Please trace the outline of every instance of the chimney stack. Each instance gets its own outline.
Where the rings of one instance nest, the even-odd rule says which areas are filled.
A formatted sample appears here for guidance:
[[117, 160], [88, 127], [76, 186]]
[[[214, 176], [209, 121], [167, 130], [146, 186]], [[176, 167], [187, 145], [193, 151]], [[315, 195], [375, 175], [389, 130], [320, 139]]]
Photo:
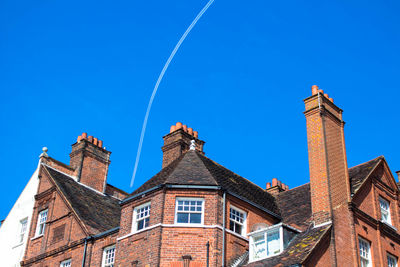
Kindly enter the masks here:
[[162, 168], [164, 168], [184, 153], [189, 150], [192, 140], [196, 141], [195, 142], [195, 149], [199, 152], [203, 153], [203, 147], [205, 142], [199, 139], [198, 138], [198, 132], [193, 130], [192, 128], [187, 127], [187, 125], [183, 125], [181, 122], [177, 122], [176, 125], [172, 125], [170, 128], [170, 133], [163, 137], [164, 141], [164, 145], [162, 148], [163, 153], [163, 157]]
[[110, 163], [110, 156], [111, 152], [102, 147], [103, 142], [92, 136], [87, 136], [87, 133], [83, 133], [80, 137], [79, 135], [76, 143], [72, 145], [72, 151], [70, 154], [70, 166], [75, 169], [75, 174], [80, 182], [96, 190], [104, 193], [105, 191], [108, 171], [108, 167]]
[[354, 260], [358, 257], [354, 254], [356, 250], [355, 239], [352, 229], [349, 225], [353, 225], [353, 219], [349, 210], [350, 196], [350, 185], [344, 136], [344, 127], [345, 123], [342, 118], [342, 110], [333, 103], [333, 99], [331, 98], [316, 86], [312, 86], [312, 95], [304, 100], [305, 106], [305, 113], [307, 128], [307, 134], [309, 161], [311, 196], [312, 212], [313, 216], [314, 226], [334, 222], [333, 239], [335, 240], [332, 244], [337, 255], [342, 255], [337, 260], [337, 266], [355, 266]]
[[280, 181], [276, 178], [274, 178], [273, 177], [272, 182], [273, 183], [267, 182], [266, 187], [266, 191], [271, 194], [275, 196], [282, 192], [290, 190], [289, 189], [289, 187]]

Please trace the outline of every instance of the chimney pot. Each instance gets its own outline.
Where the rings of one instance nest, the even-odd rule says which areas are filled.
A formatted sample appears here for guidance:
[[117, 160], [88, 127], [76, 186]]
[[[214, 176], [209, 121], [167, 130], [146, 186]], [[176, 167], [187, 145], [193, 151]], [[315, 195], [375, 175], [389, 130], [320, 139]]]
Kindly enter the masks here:
[[286, 190], [286, 186], [283, 182], [281, 185], [281, 188], [284, 190]]
[[328, 99], [329, 99], [329, 95], [325, 93], [324, 96]]
[[96, 138], [95, 137], [93, 141], [94, 145], [96, 145], [97, 147], [98, 143], [98, 139]]
[[82, 133], [82, 139], [87, 139], [87, 133], [83, 132], [85, 133]]
[[273, 178], [272, 181], [272, 187], [279, 185], [278, 184], [278, 179], [277, 178]]
[[271, 184], [272, 183], [268, 182], [266, 184], [266, 189], [267, 189], [271, 188]]
[[89, 136], [88, 139], [89, 142], [93, 143], [93, 136]]
[[321, 92], [319, 93], [324, 94], [324, 91], [321, 89], [319, 89], [318, 92]]
[[193, 136], [196, 138], [198, 138], [198, 131], [193, 131]]
[[398, 175], [398, 179], [400, 182], [400, 170], [398, 171], [396, 171], [396, 174]]
[[190, 135], [193, 135], [193, 129], [192, 128], [188, 128], [187, 131]]
[[170, 128], [170, 133], [174, 132], [176, 130], [176, 126], [174, 125], [173, 124]]
[[316, 85], [314, 85], [311, 87], [312, 91], [312, 95], [314, 95], [318, 93], [318, 90], [320, 88]]
[[182, 127], [185, 132], [187, 132], [187, 125], [183, 125]]
[[182, 123], [181, 122], [177, 122], [176, 125], [176, 130], [178, 130], [182, 128]]
[[98, 145], [101, 149], [103, 145], [103, 141], [102, 140], [98, 140]]
[[82, 136], [78, 136], [77, 141], [78, 142], [80, 142], [82, 138]]

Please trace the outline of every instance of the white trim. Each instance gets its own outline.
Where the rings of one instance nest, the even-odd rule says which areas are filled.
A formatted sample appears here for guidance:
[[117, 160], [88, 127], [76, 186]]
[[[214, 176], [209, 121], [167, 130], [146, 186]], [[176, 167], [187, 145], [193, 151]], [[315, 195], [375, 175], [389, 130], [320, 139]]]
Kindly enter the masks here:
[[[380, 195], [379, 197], [379, 204], [381, 216], [381, 221], [387, 224], [392, 225], [391, 217], [390, 202], [382, 197]], [[386, 212], [387, 214], [387, 220], [383, 220], [383, 216], [384, 212]], [[387, 210], [383, 208], [381, 204], [386, 205], [387, 205]], [[381, 211], [385, 211], [383, 212]]]
[[248, 236], [259, 233], [266, 231], [273, 230], [275, 228], [277, 228], [283, 226], [283, 223], [277, 223], [279, 224], [272, 225], [262, 229], [252, 232], [248, 233], [247, 236]]
[[105, 265], [106, 252], [109, 250], [114, 249], [113, 262], [110, 264], [115, 265], [116, 251], [116, 244], [114, 244], [103, 248], [102, 259], [102, 265], [100, 266], [104, 267]]
[[[222, 230], [223, 230], [223, 227], [219, 225], [206, 225], [190, 224], [186, 225], [174, 224], [165, 224], [159, 223], [148, 227], [136, 232], [132, 232], [128, 234], [121, 237], [117, 238], [117, 241], [119, 241], [135, 235], [140, 233], [146, 231], [153, 229], [157, 227], [174, 228], [202, 228], [209, 229], [216, 228]], [[249, 238], [240, 235], [226, 228], [225, 231], [249, 242]]]
[[[37, 220], [36, 228], [35, 232], [35, 236], [39, 236], [44, 235], [44, 232], [46, 228], [46, 223], [48, 219], [48, 208], [43, 210], [42, 210], [38, 213]], [[42, 223], [41, 220], [43, 216], [44, 218], [43, 214], [47, 214], [45, 215], [45, 219]], [[42, 232], [43, 233], [39, 233], [39, 232], [41, 229], [41, 225], [43, 225]]]
[[43, 234], [36, 236], [31, 238], [31, 241], [39, 238], [43, 237]]
[[332, 221], [329, 221], [324, 223], [316, 225], [315, 224], [314, 222], [314, 228], [317, 228], [331, 224], [332, 224]]

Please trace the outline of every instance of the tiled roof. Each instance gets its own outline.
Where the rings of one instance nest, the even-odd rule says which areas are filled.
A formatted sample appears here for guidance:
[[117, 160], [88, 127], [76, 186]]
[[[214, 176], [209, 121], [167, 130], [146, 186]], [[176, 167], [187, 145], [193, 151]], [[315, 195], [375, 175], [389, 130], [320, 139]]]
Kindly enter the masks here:
[[312, 210], [311, 209], [311, 202], [310, 185], [308, 182], [307, 184], [297, 187], [287, 191], [281, 192], [277, 197], [277, 202], [280, 212], [282, 218], [282, 222], [289, 225], [302, 230], [308, 227], [311, 221]]
[[259, 261], [255, 262], [245, 265], [247, 267], [255, 267], [278, 266], [283, 266], [281, 267], [291, 266], [297, 264], [302, 264], [307, 258], [312, 251], [325, 234], [329, 231], [331, 226], [326, 226], [315, 228], [311, 228], [299, 234], [291, 241], [289, 245], [284, 252], [277, 256]]
[[157, 174], [132, 193], [134, 195], [145, 191], [156, 186], [164, 184], [195, 185], [211, 185], [218, 186], [250, 201], [276, 214], [279, 214], [275, 198], [260, 187], [246, 179], [236, 174], [208, 158], [196, 151], [188, 151]]
[[384, 159], [384, 158], [385, 157], [381, 156], [374, 159], [359, 165], [353, 167], [349, 169], [350, 184], [351, 188], [351, 193], [355, 193], [358, 190], [365, 180], [370, 172], [380, 163], [380, 161]]
[[80, 219], [88, 228], [91, 234], [97, 234], [119, 226], [121, 212], [119, 202], [118, 200], [95, 191], [77, 182], [72, 178], [64, 174], [46, 166], [44, 166], [55, 182]]

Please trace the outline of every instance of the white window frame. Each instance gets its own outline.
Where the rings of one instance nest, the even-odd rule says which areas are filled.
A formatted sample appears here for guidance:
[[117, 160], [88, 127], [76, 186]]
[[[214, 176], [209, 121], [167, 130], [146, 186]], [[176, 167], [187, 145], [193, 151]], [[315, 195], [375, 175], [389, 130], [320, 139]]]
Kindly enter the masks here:
[[68, 260], [65, 260], [60, 263], [60, 267], [71, 267], [72, 265], [71, 264], [72, 260], [70, 259], [66, 259]]
[[[234, 232], [243, 236], [245, 236], [247, 232], [247, 212], [236, 207], [232, 205], [230, 205], [229, 214], [229, 227], [228, 225], [229, 230]], [[242, 223], [238, 221], [231, 218], [231, 209], [242, 214], [243, 214], [243, 221]], [[236, 231], [230, 229], [230, 223], [231, 221], [242, 226], [242, 230], [241, 233], [237, 233]]]
[[[175, 203], [175, 216], [174, 223], [178, 225], [195, 226], [204, 225], [204, 220], [205, 206], [205, 202], [204, 198], [200, 198], [182, 197], [177, 197]], [[202, 208], [201, 212], [195, 211], [178, 211], [178, 201], [201, 201], [202, 203], [201, 210]], [[201, 213], [201, 222], [199, 223], [189, 223], [191, 222], [185, 223], [178, 223], [178, 212], [191, 213]], [[189, 217], [190, 219], [190, 214]]]
[[[398, 267], [397, 261], [397, 257], [396, 257], [393, 255], [389, 253], [387, 253], [387, 259], [388, 267]], [[390, 262], [391, 261], [393, 262]]]
[[19, 231], [18, 237], [17, 244], [22, 244], [24, 242], [27, 231], [28, 225], [28, 218], [23, 218], [25, 219], [20, 220]]
[[[264, 229], [254, 232], [247, 234], [250, 236], [249, 249], [249, 262], [257, 261], [268, 258], [276, 256], [282, 253], [284, 249], [283, 236], [283, 228], [281, 222], [280, 224], [274, 225]], [[279, 236], [279, 248], [280, 246], [279, 252], [268, 255], [268, 233], [272, 233], [273, 232], [278, 232]], [[255, 244], [254, 239], [257, 237], [261, 237], [259, 236], [263, 236], [264, 240], [266, 255], [262, 257], [257, 258], [256, 259], [254, 254], [255, 252]]]
[[[360, 267], [372, 267], [371, 250], [371, 243], [365, 239], [359, 237], [359, 251], [360, 263]], [[363, 262], [367, 261], [367, 264], [363, 263]], [[362, 254], [367, 254], [366, 256]]]
[[[379, 203], [381, 215], [381, 221], [386, 223], [390, 225], [392, 225], [391, 219], [390, 206], [390, 202], [385, 199], [381, 197], [379, 197]], [[387, 218], [387, 219], [384, 218], [385, 214]]]
[[[149, 227], [149, 222], [146, 226], [146, 223], [144, 223], [144, 227], [143, 228], [138, 230], [137, 228], [138, 226], [138, 222], [142, 220], [146, 221], [147, 217], [148, 218], [150, 219], [151, 207], [151, 202], [148, 202], [134, 208], [132, 220], [132, 232], [136, 232], [144, 230]], [[149, 215], [145, 215], [145, 216], [138, 219], [137, 217], [138, 215], [138, 211], [146, 207], [149, 207], [148, 214]]]
[[[36, 231], [36, 234], [35, 237], [44, 235], [45, 227], [46, 227], [46, 223], [48, 215], [48, 209], [44, 209], [46, 210], [42, 210], [38, 215]], [[43, 226], [43, 227], [40, 226], [44, 225]], [[44, 219], [42, 218], [45, 217]]]
[[[115, 262], [116, 250], [116, 246], [115, 244], [104, 248], [103, 250], [102, 263], [102, 267], [114, 267]], [[113, 250], [113, 261], [108, 263], [106, 263], [107, 252], [111, 250]]]

